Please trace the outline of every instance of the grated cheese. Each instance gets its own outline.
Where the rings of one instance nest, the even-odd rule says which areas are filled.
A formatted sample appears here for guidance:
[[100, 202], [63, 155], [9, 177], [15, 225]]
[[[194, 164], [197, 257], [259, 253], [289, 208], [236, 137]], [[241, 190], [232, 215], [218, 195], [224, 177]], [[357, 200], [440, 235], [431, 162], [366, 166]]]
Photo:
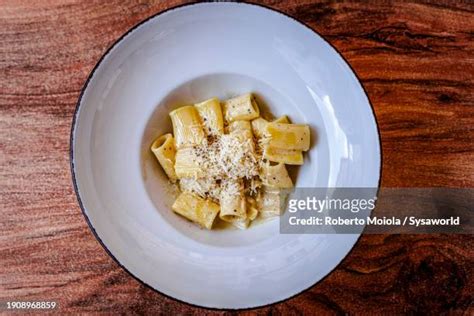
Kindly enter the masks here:
[[255, 152], [255, 143], [253, 139], [242, 139], [240, 133], [232, 133], [222, 135], [209, 137], [200, 144], [192, 148], [197, 163], [205, 169], [205, 178], [188, 178], [180, 180], [180, 186], [183, 191], [193, 192], [204, 198], [209, 197], [217, 201], [221, 193], [225, 196], [233, 194], [233, 191], [238, 191], [238, 188], [228, 188], [225, 190], [221, 190], [222, 182], [231, 183], [241, 179], [249, 180], [250, 186], [248, 189], [251, 192], [256, 192], [258, 186], [255, 179], [259, 174], [261, 156]]

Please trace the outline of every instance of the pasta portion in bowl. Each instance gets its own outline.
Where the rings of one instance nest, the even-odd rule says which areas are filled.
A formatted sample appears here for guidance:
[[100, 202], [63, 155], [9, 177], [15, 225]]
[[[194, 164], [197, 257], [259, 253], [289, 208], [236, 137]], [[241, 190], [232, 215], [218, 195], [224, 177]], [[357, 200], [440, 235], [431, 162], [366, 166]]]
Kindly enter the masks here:
[[172, 206], [174, 212], [207, 229], [212, 229], [215, 222], [221, 220], [241, 229], [246, 229], [256, 218], [267, 218], [279, 216], [281, 212], [281, 203], [285, 198], [285, 189], [293, 188], [293, 182], [288, 173], [286, 165], [302, 165], [304, 161], [303, 152], [308, 151], [310, 146], [310, 130], [308, 125], [290, 123], [287, 115], [274, 120], [268, 120], [262, 117], [258, 103], [252, 94], [248, 93], [222, 102], [216, 97], [193, 105], [184, 106], [169, 112], [173, 128], [173, 134], [168, 133], [155, 139], [151, 146], [151, 150], [171, 182], [177, 184], [181, 192]]

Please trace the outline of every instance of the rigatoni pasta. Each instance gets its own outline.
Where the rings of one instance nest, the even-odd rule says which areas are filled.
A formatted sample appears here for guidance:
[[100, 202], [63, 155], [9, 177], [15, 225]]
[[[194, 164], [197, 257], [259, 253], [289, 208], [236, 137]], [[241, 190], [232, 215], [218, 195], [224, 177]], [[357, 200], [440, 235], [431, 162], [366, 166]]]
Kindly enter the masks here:
[[250, 120], [258, 118], [260, 115], [260, 111], [255, 99], [253, 95], [249, 93], [228, 100], [223, 103], [225, 118], [228, 122], [232, 122], [236, 120]]
[[204, 128], [205, 128], [208, 135], [220, 135], [224, 133], [224, 121], [221, 107], [219, 99], [215, 98], [212, 98], [207, 100], [200, 103], [194, 104], [197, 110], [202, 119]]
[[282, 163], [272, 164], [271, 162], [267, 162], [262, 165], [260, 177], [261, 177], [263, 185], [273, 188], [292, 188], [293, 184], [285, 166], [286, 165]]
[[172, 134], [168, 133], [157, 138], [152, 144], [151, 149], [157, 159], [168, 177], [173, 183], [177, 180], [177, 176], [175, 172], [175, 163], [176, 151], [174, 139]]
[[176, 150], [176, 152], [174, 169], [176, 174], [177, 178], [201, 178], [205, 175], [205, 171], [202, 164], [200, 163], [199, 159], [192, 147], [187, 147]]
[[257, 217], [259, 213], [257, 202], [254, 197], [247, 197], [247, 218], [251, 221], [255, 220]]
[[268, 122], [267, 120], [261, 117], [258, 118], [253, 120], [252, 119], [251, 124], [252, 130], [255, 136], [260, 139], [267, 136], [266, 125], [267, 127]]
[[246, 200], [244, 192], [244, 186], [242, 180], [225, 180], [221, 187], [220, 204], [220, 218], [225, 221], [230, 222], [245, 220], [247, 217]]
[[176, 143], [176, 147], [181, 148], [187, 146], [193, 146], [201, 144], [205, 137], [201, 119], [197, 110], [194, 106], [184, 106], [173, 111], [169, 114], [171, 118], [173, 127], [173, 132], [175, 137]]
[[290, 165], [302, 165], [304, 162], [303, 155], [302, 151], [294, 150], [290, 150], [275, 148], [265, 144], [263, 152], [263, 158], [275, 162], [282, 163]]
[[172, 207], [174, 212], [210, 230], [216, 221], [222, 221], [240, 229], [246, 229], [251, 223], [259, 218], [267, 218], [280, 215], [285, 190], [293, 188], [293, 181], [288, 173], [286, 165], [301, 165], [304, 161], [303, 152], [310, 148], [310, 128], [305, 124], [292, 124], [286, 115], [280, 117], [272, 121], [261, 117], [260, 109], [254, 96], [250, 93], [221, 102], [216, 97], [191, 105], [180, 107], [170, 113], [174, 135], [170, 133], [158, 137], [151, 145], [151, 149], [170, 181], [178, 183], [181, 192]]
[[283, 203], [282, 191], [268, 188], [264, 188], [261, 193], [257, 200], [260, 215], [262, 218], [266, 218], [278, 216], [281, 214], [281, 206]]
[[192, 193], [188, 192], [182, 192], [178, 197], [172, 206], [173, 211], [210, 230], [215, 219], [219, 212], [219, 205], [215, 203], [208, 199], [204, 199]]
[[308, 151], [310, 144], [310, 137], [309, 126], [307, 125], [280, 123], [271, 122], [267, 124], [266, 131], [269, 135], [270, 139], [269, 140], [268, 145], [274, 148], [293, 150]]

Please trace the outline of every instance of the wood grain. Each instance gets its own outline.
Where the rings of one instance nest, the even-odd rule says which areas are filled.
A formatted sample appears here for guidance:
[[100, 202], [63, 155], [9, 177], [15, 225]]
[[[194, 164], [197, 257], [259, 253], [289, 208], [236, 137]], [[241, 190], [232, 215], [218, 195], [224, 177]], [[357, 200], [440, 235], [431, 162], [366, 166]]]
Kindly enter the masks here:
[[[81, 88], [97, 60], [120, 35], [143, 19], [184, 1], [15, 1], [3, 0], [0, 7], [0, 300], [57, 300], [60, 313], [96, 312], [105, 313], [226, 314], [189, 306], [165, 297], [143, 286], [123, 271], [108, 256], [90, 232], [78, 206], [71, 184], [69, 169], [69, 131], [75, 105]], [[362, 82], [374, 107], [380, 128], [383, 150], [383, 186], [421, 187], [427, 186], [474, 187], [474, 5], [468, 1], [364, 2], [268, 1], [262, 3], [282, 11], [308, 24], [337, 48], [352, 66]], [[350, 254], [332, 274], [310, 290], [286, 302], [242, 314], [335, 314], [438, 313], [474, 314], [474, 237], [469, 235], [364, 235]]]

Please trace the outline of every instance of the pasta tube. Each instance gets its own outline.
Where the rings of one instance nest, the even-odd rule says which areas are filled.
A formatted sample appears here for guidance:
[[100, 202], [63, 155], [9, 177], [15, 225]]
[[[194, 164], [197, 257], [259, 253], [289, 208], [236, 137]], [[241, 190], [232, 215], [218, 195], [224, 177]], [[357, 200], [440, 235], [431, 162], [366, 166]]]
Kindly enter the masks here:
[[251, 197], [247, 197], [247, 218], [252, 221], [255, 220], [259, 213], [257, 204], [256, 200]]
[[175, 138], [176, 142], [176, 146], [178, 149], [187, 146], [192, 146], [196, 145], [201, 144], [205, 137], [200, 118], [197, 109], [193, 106], [185, 106], [177, 109], [169, 113], [171, 118], [173, 127], [173, 131]]
[[281, 149], [294, 150], [307, 151], [310, 146], [310, 131], [308, 125], [293, 124], [281, 123], [276, 123], [272, 122], [267, 124], [266, 130], [270, 136], [269, 145], [272, 147]]
[[177, 213], [190, 220], [210, 230], [216, 217], [219, 212], [219, 205], [209, 200], [201, 198], [196, 195], [192, 193], [186, 192], [182, 192], [178, 197], [172, 206], [172, 210]]
[[[255, 119], [251, 121], [253, 134], [258, 138], [268, 137], [270, 136], [266, 130], [269, 121], [261, 117]], [[290, 122], [287, 116], [285, 115], [284, 115], [273, 121], [273, 123], [280, 123], [289, 124]]]
[[229, 132], [232, 133], [242, 133], [240, 132], [250, 133], [251, 136], [252, 131], [251, 124], [249, 121], [241, 120], [236, 120], [229, 125]]
[[177, 181], [177, 176], [175, 172], [174, 166], [175, 162], [176, 151], [173, 135], [169, 133], [159, 137], [153, 142], [151, 146], [151, 150], [159, 162], [169, 179], [173, 182]]
[[253, 136], [252, 132], [251, 123], [248, 121], [240, 120], [232, 122], [229, 126], [229, 132], [236, 135], [240, 136], [242, 140], [249, 140], [247, 139], [253, 140]]
[[182, 178], [200, 178], [204, 176], [205, 172], [202, 167], [203, 164], [200, 162], [194, 151], [194, 148], [190, 147], [185, 147], [187, 148], [182, 148], [177, 150], [175, 160], [175, 165], [174, 167], [177, 178], [181, 179]]
[[251, 120], [256, 118], [260, 116], [260, 111], [258, 106], [253, 95], [249, 93], [228, 100], [223, 103], [224, 115], [225, 119], [229, 122], [232, 122], [236, 120]]
[[294, 150], [288, 150], [275, 148], [268, 145], [264, 147], [263, 155], [263, 159], [264, 158], [270, 161], [292, 165], [302, 165], [304, 161], [302, 151]]
[[289, 188], [293, 187], [292, 181], [288, 174], [285, 164], [279, 163], [273, 166], [270, 162], [266, 162], [268, 163], [263, 164], [260, 175], [263, 185], [274, 188]]
[[241, 220], [245, 220], [247, 217], [246, 202], [244, 194], [244, 189], [242, 181], [229, 180], [222, 183], [220, 198], [220, 202], [221, 210], [219, 215], [221, 219], [228, 222], [232, 222]]
[[261, 218], [266, 218], [278, 216], [281, 214], [281, 195], [279, 190], [273, 190], [266, 188], [257, 199], [257, 203], [259, 210]]
[[252, 131], [251, 124], [249, 121], [239, 120], [231, 123], [228, 128], [230, 133], [236, 136], [238, 140], [242, 143], [242, 146], [246, 146], [247, 147], [249, 152], [253, 154], [255, 151], [255, 145], [253, 141], [253, 136]]
[[179, 181], [179, 186], [181, 191], [186, 191], [194, 193], [203, 198], [209, 197], [213, 200], [218, 201], [220, 194], [220, 186], [216, 185], [216, 181], [214, 179], [204, 178], [200, 178], [196, 179], [192, 178], [181, 178]]
[[266, 127], [268, 123], [268, 121], [261, 117], [258, 118], [253, 120], [252, 119], [251, 123], [253, 134], [258, 138], [262, 138], [266, 136], [267, 136]]
[[194, 104], [199, 114], [202, 119], [204, 126], [208, 135], [219, 135], [223, 134], [224, 130], [224, 124], [222, 111], [219, 99], [215, 98], [210, 99], [200, 103]]

